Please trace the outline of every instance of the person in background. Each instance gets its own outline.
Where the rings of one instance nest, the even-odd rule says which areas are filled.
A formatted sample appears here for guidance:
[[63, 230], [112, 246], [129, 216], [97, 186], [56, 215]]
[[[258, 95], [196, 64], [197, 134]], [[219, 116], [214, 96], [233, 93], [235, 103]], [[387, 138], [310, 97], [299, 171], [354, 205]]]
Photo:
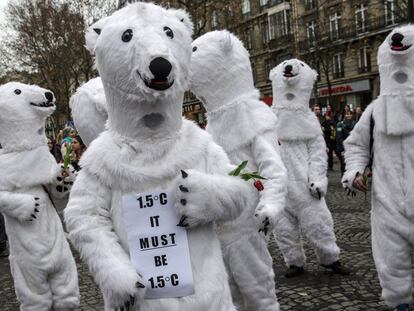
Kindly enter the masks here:
[[67, 127], [63, 129], [63, 138], [61, 144], [61, 153], [63, 157], [65, 157], [68, 144], [71, 144], [73, 139], [73, 138], [77, 136], [77, 134], [76, 130], [70, 127]]
[[333, 157], [334, 151], [337, 156], [339, 159], [340, 157], [340, 153], [339, 155], [336, 146], [336, 126], [335, 122], [332, 117], [332, 114], [327, 112], [326, 114], [325, 112], [325, 120], [322, 124], [322, 127], [326, 144], [328, 157], [328, 170], [333, 170]]
[[47, 140], [47, 142], [49, 150], [56, 160], [57, 163], [63, 162], [61, 161], [63, 160], [62, 155], [59, 147], [56, 143], [51, 137], [48, 137]]
[[74, 170], [78, 171], [81, 169], [79, 165], [79, 162], [81, 157], [83, 153], [86, 149], [86, 147], [83, 142], [80, 136], [79, 135], [73, 138], [72, 139], [72, 150], [71, 165], [76, 169]]
[[324, 120], [324, 119], [321, 113], [321, 107], [317, 104], [313, 106], [313, 111], [318, 119], [321, 125]]
[[356, 122], [357, 123], [360, 119], [362, 115], [363, 111], [361, 107], [359, 105], [357, 108], [356, 106], [355, 112], [355, 116], [354, 118]]
[[343, 154], [345, 150], [344, 147], [344, 142], [348, 137], [355, 126], [356, 122], [353, 118], [353, 114], [347, 105], [348, 109], [349, 110], [345, 109], [345, 113], [343, 121], [338, 122], [337, 126], [336, 127], [336, 132], [337, 154], [339, 157], [341, 164], [341, 174], [343, 175], [345, 171], [345, 163]]

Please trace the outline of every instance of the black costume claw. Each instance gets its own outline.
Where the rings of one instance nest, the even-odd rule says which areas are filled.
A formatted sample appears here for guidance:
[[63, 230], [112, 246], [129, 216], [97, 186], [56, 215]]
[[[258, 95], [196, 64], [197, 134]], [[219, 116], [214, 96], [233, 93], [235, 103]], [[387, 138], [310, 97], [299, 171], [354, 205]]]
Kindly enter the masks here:
[[137, 282], [136, 285], [137, 288], [145, 288], [145, 285], [141, 284], [143, 283]]
[[40, 199], [39, 197], [36, 197], [34, 198], [36, 201]]
[[35, 206], [39, 206], [39, 204], [37, 203], [35, 203]]
[[39, 212], [39, 211], [36, 207], [35, 210], [34, 208], [35, 212]]
[[36, 215], [32, 214], [31, 213], [32, 218], [37, 219]]
[[188, 173], [187, 173], [183, 170], [181, 170], [182, 178], [184, 178], [184, 179], [188, 177]]
[[187, 203], [186, 199], [181, 199], [180, 202], [182, 205], [186, 205]]
[[189, 192], [188, 188], [184, 187], [186, 186], [180, 185], [179, 187], [180, 191], [185, 192]]
[[189, 227], [187, 226], [189, 225], [184, 223], [187, 218], [187, 215], [186, 217], [185, 215], [181, 217], [180, 221], [177, 225], [177, 226], [182, 227]]
[[317, 191], [319, 200], [321, 200], [321, 194], [318, 188]]

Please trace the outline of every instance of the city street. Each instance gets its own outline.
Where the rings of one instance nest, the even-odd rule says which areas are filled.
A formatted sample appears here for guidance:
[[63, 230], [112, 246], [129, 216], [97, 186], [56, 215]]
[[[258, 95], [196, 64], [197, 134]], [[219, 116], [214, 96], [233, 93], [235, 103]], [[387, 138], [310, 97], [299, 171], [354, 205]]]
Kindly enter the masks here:
[[[372, 257], [370, 244], [369, 203], [369, 198], [360, 194], [355, 198], [347, 197], [340, 184], [340, 174], [336, 171], [329, 174], [330, 183], [329, 192], [327, 198], [328, 204], [333, 214], [338, 243], [342, 251], [341, 261], [352, 270], [352, 274], [348, 277], [338, 276], [323, 268], [318, 265], [314, 254], [305, 241], [305, 246], [308, 262], [306, 267], [307, 273], [298, 278], [288, 280], [283, 275], [285, 268], [281, 254], [277, 248], [273, 238], [270, 244], [270, 248], [274, 259], [277, 285], [277, 292], [282, 311], [293, 310], [313, 310], [317, 311], [330, 310], [344, 310], [348, 311], [367, 310], [388, 310], [380, 299], [380, 288]], [[77, 257], [81, 295], [81, 306], [79, 310], [102, 310], [102, 300], [99, 292], [88, 272], [87, 267], [79, 262], [79, 255]], [[18, 305], [15, 296], [7, 258], [0, 258], [0, 311], [18, 310]], [[64, 206], [64, 202], [59, 202], [60, 209]], [[335, 169], [339, 169], [336, 163]]]

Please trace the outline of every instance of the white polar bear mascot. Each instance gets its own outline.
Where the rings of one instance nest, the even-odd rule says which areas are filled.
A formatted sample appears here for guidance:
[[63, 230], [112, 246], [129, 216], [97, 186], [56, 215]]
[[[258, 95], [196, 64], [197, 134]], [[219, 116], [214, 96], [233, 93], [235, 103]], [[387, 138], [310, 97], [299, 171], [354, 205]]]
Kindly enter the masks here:
[[327, 189], [327, 158], [326, 147], [319, 122], [309, 108], [310, 95], [317, 76], [316, 72], [303, 62], [296, 59], [291, 59], [280, 64], [270, 72], [273, 90], [273, 109], [278, 118], [277, 131], [278, 137], [281, 143], [281, 155], [288, 172], [288, 189], [287, 206], [283, 215], [275, 225], [276, 240], [283, 254], [286, 263], [289, 269], [285, 277], [293, 277], [303, 273], [306, 260], [301, 241], [301, 231], [312, 245], [322, 266], [332, 269], [337, 274], [350, 274], [339, 262], [340, 251], [336, 243], [336, 239], [333, 228], [333, 219], [324, 199]]
[[[179, 10], [168, 10], [150, 3], [138, 3], [131, 4], [94, 24], [87, 31], [86, 37], [88, 49], [95, 54], [98, 69], [104, 86], [108, 109], [107, 129], [90, 146], [81, 160], [82, 169], [75, 182], [65, 214], [65, 219], [71, 240], [87, 263], [104, 296], [105, 310], [176, 311], [224, 311], [235, 310], [232, 300], [219, 242], [213, 227], [215, 221], [233, 219], [239, 215], [241, 207], [253, 199], [255, 188], [239, 178], [227, 175], [233, 169], [223, 149], [216, 145], [210, 135], [182, 117], [182, 103], [185, 91], [188, 87], [188, 75], [192, 51], [191, 46], [192, 24], [186, 12]], [[152, 279], [144, 279], [137, 272], [139, 267], [132, 264], [128, 239], [128, 235], [123, 216], [123, 199], [132, 193], [148, 192], [160, 188], [173, 188], [175, 206], [181, 218], [179, 225], [187, 227], [189, 253], [193, 278], [194, 294], [180, 298], [144, 299], [147, 290], [154, 288]]]
[[371, 150], [373, 154], [372, 179], [372, 209], [371, 218], [373, 254], [382, 290], [382, 297], [389, 306], [393, 307], [397, 306], [398, 311], [408, 310], [408, 306], [412, 301], [412, 254], [414, 238], [411, 232], [414, 228], [414, 195], [413, 191], [414, 175], [414, 71], [413, 67], [414, 53], [414, 25], [408, 25], [393, 30], [380, 47], [378, 53], [378, 61], [380, 77], [380, 96], [369, 106], [345, 143], [346, 172], [341, 180], [350, 190], [352, 186], [363, 191], [367, 190], [364, 180], [367, 166], [370, 162]]
[[73, 120], [77, 130], [83, 141], [87, 146], [105, 130], [105, 125], [108, 117], [106, 100], [101, 78], [99, 77], [90, 80], [77, 89], [76, 93], [70, 98], [70, 106]]
[[286, 170], [277, 151], [278, 145], [275, 134], [276, 118], [269, 107], [259, 99], [259, 92], [255, 89], [248, 52], [238, 38], [226, 31], [214, 31], [201, 36], [193, 42], [193, 53], [190, 74], [190, 89], [205, 105], [208, 121], [207, 130], [218, 144], [222, 146], [231, 159], [232, 163], [237, 165], [248, 159], [247, 170], [251, 172], [257, 171], [265, 178], [263, 191], [256, 193], [256, 199], [251, 206], [244, 206], [242, 215], [235, 220], [217, 226], [227, 269], [234, 284], [233, 293], [234, 298], [240, 295], [240, 303], [244, 310], [261, 311], [280, 310], [276, 297], [272, 259], [267, 247], [267, 242], [264, 236], [259, 233], [254, 214], [258, 217], [262, 226], [261, 230], [266, 234], [277, 215], [284, 209], [286, 190]]
[[62, 180], [60, 169], [47, 146], [44, 125], [46, 117], [52, 114], [55, 108], [53, 93], [40, 87], [13, 82], [0, 86], [0, 143], [2, 147], [0, 151], [0, 211], [4, 216], [10, 247], [10, 261], [17, 297], [21, 304], [21, 310], [45, 311], [52, 310], [75, 310], [79, 303], [79, 293], [76, 266], [63, 230], [62, 224], [49, 195], [51, 191], [47, 187], [58, 179]]

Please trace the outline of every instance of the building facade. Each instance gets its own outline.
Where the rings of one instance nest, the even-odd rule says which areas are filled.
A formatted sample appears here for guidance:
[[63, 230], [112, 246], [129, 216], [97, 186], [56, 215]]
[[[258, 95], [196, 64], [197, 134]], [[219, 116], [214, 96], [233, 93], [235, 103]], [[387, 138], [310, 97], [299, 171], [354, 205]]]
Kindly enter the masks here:
[[[197, 3], [194, 7], [200, 11], [189, 12], [193, 17], [197, 36], [214, 29], [228, 29], [241, 39], [250, 53], [255, 84], [261, 93], [262, 100], [270, 105], [273, 101], [271, 83], [268, 78], [270, 70], [283, 61], [294, 57], [301, 59], [318, 71], [319, 76], [312, 97], [311, 104], [320, 104], [323, 111], [329, 103], [334, 110], [341, 112], [347, 104], [352, 108], [359, 106], [364, 108], [379, 94], [379, 77], [376, 57], [379, 46], [394, 27], [406, 22], [406, 15], [407, 0], [285, 0], [185, 1], [176, 0], [172, 1], [157, 1], [175, 7], [184, 7], [191, 11], [190, 3]], [[201, 103], [189, 92], [185, 97], [184, 113], [187, 117], [201, 123], [205, 123], [204, 110]], [[200, 10], [200, 3], [204, 4]]]

